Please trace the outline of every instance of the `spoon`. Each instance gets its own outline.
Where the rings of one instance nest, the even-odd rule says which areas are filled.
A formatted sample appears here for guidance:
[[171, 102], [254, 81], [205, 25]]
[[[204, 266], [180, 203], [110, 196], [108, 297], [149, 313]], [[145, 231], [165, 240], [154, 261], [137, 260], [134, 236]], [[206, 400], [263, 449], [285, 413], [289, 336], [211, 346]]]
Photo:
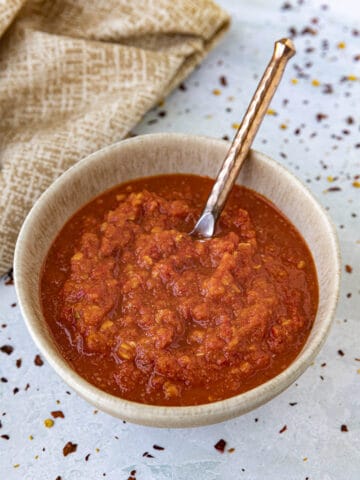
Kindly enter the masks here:
[[280, 81], [286, 65], [289, 59], [296, 53], [292, 40], [285, 38], [275, 42], [273, 55], [260, 81], [243, 119], [224, 160], [202, 213], [190, 235], [200, 238], [209, 238], [214, 235], [217, 221], [225, 205], [227, 199], [241, 168], [272, 98]]

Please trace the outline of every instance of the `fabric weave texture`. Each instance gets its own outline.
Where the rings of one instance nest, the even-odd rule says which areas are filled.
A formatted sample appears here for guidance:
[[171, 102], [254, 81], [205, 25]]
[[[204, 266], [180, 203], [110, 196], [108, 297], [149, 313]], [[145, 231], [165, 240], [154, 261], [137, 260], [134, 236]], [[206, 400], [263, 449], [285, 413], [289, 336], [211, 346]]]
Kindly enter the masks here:
[[222, 36], [229, 24], [229, 16], [210, 0], [75, 0], [3, 0], [0, 5], [0, 275], [11, 267], [16, 239], [26, 215], [37, 198], [67, 168], [90, 153], [125, 137], [148, 110], [159, 102], [190, 73]]

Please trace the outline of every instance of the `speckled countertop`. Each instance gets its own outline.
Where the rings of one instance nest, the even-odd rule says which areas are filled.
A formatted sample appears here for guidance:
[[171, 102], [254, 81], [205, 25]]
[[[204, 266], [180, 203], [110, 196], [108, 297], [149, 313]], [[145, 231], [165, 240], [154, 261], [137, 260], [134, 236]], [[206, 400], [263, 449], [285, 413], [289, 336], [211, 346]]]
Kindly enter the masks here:
[[[291, 34], [299, 52], [291, 62], [255, 142], [255, 147], [279, 161], [306, 183], [333, 219], [338, 231], [342, 253], [343, 273], [340, 301], [331, 334], [316, 361], [294, 385], [268, 404], [240, 418], [213, 426], [186, 430], [154, 429], [124, 423], [96, 410], [72, 392], [41, 358], [26, 330], [18, 308], [15, 290], [9, 277], [1, 279], [0, 287], [0, 480], [50, 480], [101, 479], [162, 480], [263, 479], [360, 480], [360, 114], [360, 17], [358, 0], [314, 1], [218, 0], [232, 15], [232, 27], [222, 43], [187, 80], [162, 105], [148, 113], [134, 134], [163, 131], [186, 132], [217, 137], [231, 138], [272, 51], [274, 39]], [[213, 447], [221, 438], [225, 441], [223, 452]]]

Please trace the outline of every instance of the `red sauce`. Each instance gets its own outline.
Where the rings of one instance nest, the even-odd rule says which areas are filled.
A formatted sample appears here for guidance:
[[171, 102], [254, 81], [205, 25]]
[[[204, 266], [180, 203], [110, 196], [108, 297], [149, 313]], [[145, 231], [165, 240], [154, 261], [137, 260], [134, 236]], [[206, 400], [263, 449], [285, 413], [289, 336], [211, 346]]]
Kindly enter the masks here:
[[217, 237], [204, 241], [195, 240], [188, 235], [200, 214], [213, 183], [211, 179], [189, 175], [167, 175], [134, 180], [106, 192], [86, 205], [67, 222], [52, 245], [43, 266], [40, 289], [43, 312], [63, 356], [82, 377], [103, 390], [126, 399], [155, 405], [195, 405], [223, 399], [253, 388], [280, 373], [295, 359], [305, 343], [316, 313], [318, 301], [317, 277], [311, 254], [301, 236], [288, 220], [264, 197], [243, 187], [235, 186], [220, 220]]

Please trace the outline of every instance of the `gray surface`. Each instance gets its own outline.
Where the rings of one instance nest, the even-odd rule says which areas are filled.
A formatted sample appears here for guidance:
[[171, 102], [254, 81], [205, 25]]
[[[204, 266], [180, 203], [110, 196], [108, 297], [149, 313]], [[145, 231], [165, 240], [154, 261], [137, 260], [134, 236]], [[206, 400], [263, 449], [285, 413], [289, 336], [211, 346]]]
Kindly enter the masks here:
[[[301, 31], [308, 26], [319, 31], [318, 35], [304, 34], [294, 38], [299, 54], [292, 60], [271, 106], [279, 114], [267, 116], [253, 146], [273, 157], [305, 181], [322, 204], [328, 209], [338, 229], [343, 259], [343, 280], [339, 306], [330, 337], [314, 364], [292, 387], [268, 404], [240, 418], [217, 425], [189, 430], [161, 430], [126, 424], [98, 412], [70, 391], [46, 364], [40, 367], [34, 365], [36, 349], [25, 328], [17, 307], [10, 307], [16, 300], [14, 287], [0, 284], [0, 326], [0, 345], [9, 344], [15, 348], [10, 355], [0, 352], [0, 375], [9, 381], [0, 383], [0, 435], [9, 435], [9, 440], [0, 437], [0, 479], [81, 479], [127, 479], [134, 468], [137, 480], [190, 479], [204, 480], [221, 479], [287, 479], [356, 480], [360, 478], [360, 361], [360, 318], [360, 188], [353, 187], [354, 176], [360, 173], [359, 99], [360, 61], [354, 61], [354, 56], [360, 53], [360, 36], [354, 36], [351, 31], [359, 24], [358, 1], [330, 2], [327, 11], [321, 7], [322, 1], [308, 1], [303, 6], [292, 0], [293, 9], [282, 10], [283, 1], [270, 2], [255, 0], [251, 2], [222, 0], [221, 4], [233, 14], [233, 27], [221, 44], [186, 82], [186, 90], [178, 90], [160, 107], [149, 113], [135, 133], [170, 131], [203, 134], [219, 138], [233, 135], [232, 123], [239, 121], [256, 84], [255, 76], [261, 73], [272, 51], [272, 41], [287, 34], [289, 26]], [[43, 422], [55, 410], [62, 410], [66, 418], [57, 418], [52, 428], [45, 428]], [[235, 452], [218, 453], [213, 446], [222, 437]], [[62, 449], [68, 441], [78, 444], [76, 452], [64, 458]], [[309, 78], [301, 78], [295, 86], [290, 80], [298, 77], [296, 63]], [[323, 94], [325, 82], [333, 85], [333, 94]], [[357, 81], [340, 81], [347, 75], [357, 75]], [[219, 81], [221, 75], [226, 75], [228, 86], [222, 86]], [[318, 123], [315, 116], [320, 113], [329, 116]], [[321, 81], [320, 87], [311, 86], [312, 79]], [[322, 40], [328, 40], [329, 49], [322, 49]], [[22, 358], [22, 366], [16, 369], [15, 361]], [[345, 265], [352, 265], [352, 273], [345, 272]], [[349, 125], [345, 120], [351, 115], [355, 122]], [[165, 447], [163, 451], [153, 449], [154, 444]], [[345, 42], [346, 48], [338, 49], [338, 42]], [[215, 88], [222, 91], [217, 97], [212, 92]], [[314, 52], [304, 53], [309, 46], [315, 48]], [[341, 432], [341, 425], [347, 425], [348, 432]], [[147, 450], [154, 458], [142, 457]], [[320, 19], [317, 25], [310, 22], [314, 18]], [[337, 179], [329, 183], [328, 176]], [[338, 186], [341, 190], [327, 191]], [[279, 433], [285, 424], [288, 429]], [[286, 107], [283, 99], [290, 100]]]

